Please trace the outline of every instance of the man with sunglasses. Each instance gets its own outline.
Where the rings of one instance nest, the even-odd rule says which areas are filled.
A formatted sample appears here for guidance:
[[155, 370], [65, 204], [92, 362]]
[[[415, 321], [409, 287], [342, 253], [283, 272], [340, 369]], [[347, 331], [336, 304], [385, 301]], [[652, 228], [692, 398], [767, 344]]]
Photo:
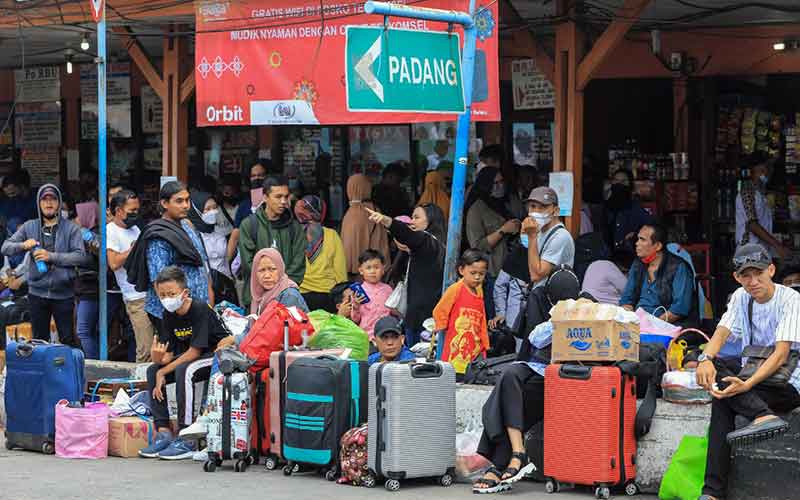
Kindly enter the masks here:
[[[700, 500], [712, 500], [724, 498], [730, 469], [730, 453], [732, 445], [769, 439], [787, 431], [790, 425], [775, 413], [788, 412], [800, 405], [800, 372], [790, 355], [800, 341], [800, 295], [791, 289], [773, 282], [776, 269], [769, 252], [760, 244], [750, 243], [738, 248], [733, 259], [735, 271], [733, 276], [741, 286], [732, 296], [725, 312], [712, 338], [698, 359], [697, 382], [709, 391], [713, 397], [705, 482]], [[750, 347], [772, 348], [760, 354], [766, 358], [749, 378], [736, 374], [716, 357], [729, 337], [741, 341], [747, 355]], [[734, 419], [736, 415], [742, 415], [753, 421], [747, 426], [735, 431]], [[775, 377], [781, 370], [789, 373], [788, 381]], [[744, 357], [743, 362], [752, 366], [752, 361]]]

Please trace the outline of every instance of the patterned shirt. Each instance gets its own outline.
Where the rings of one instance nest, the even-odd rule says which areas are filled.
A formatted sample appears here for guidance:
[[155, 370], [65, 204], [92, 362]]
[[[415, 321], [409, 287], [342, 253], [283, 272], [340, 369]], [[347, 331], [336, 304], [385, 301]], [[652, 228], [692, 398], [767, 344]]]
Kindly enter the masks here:
[[[208, 289], [209, 283], [207, 266], [208, 258], [199, 236], [187, 220], [183, 218], [181, 225], [200, 254], [204, 265], [197, 267], [182, 265], [177, 266], [185, 273], [187, 280], [187, 286], [193, 299], [201, 303], [207, 303], [209, 299]], [[147, 253], [147, 263], [150, 282], [153, 283], [161, 270], [168, 266], [175, 264], [175, 250], [170, 244], [161, 239], [155, 239], [148, 242]], [[145, 307], [146, 312], [158, 318], [162, 318], [164, 309], [153, 286], [148, 289]]]
[[[749, 345], [764, 346], [773, 346], [776, 342], [785, 341], [792, 342], [792, 350], [800, 350], [800, 295], [792, 289], [776, 283], [774, 296], [767, 302], [763, 304], [753, 301], [752, 314], [752, 320], [748, 321], [748, 307], [751, 297], [742, 287], [735, 291], [719, 324], [731, 332], [731, 338], [735, 341], [741, 341], [743, 348]], [[800, 365], [792, 375], [790, 382], [800, 393]]]
[[768, 248], [766, 244], [748, 230], [747, 225], [751, 222], [758, 222], [766, 231], [771, 233], [773, 229], [773, 215], [766, 197], [763, 191], [759, 189], [752, 181], [743, 182], [740, 192], [735, 201], [736, 209], [736, 239], [737, 245], [749, 243], [758, 243]]

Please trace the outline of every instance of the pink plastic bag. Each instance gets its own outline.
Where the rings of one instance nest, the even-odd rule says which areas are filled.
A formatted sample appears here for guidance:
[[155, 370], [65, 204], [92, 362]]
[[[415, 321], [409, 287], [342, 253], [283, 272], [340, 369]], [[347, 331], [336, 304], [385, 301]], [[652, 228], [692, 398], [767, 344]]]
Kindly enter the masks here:
[[69, 408], [67, 400], [62, 400], [57, 403], [55, 410], [55, 446], [56, 456], [63, 458], [99, 459], [108, 457], [108, 434], [110, 409], [105, 403], [87, 403], [85, 407], [75, 408]]

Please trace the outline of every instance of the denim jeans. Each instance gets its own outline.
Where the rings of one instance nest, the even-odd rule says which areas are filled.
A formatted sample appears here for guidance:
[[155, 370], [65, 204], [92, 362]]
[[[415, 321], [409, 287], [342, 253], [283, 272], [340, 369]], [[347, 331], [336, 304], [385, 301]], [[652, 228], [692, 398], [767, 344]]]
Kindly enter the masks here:
[[[78, 303], [77, 310], [77, 335], [80, 341], [86, 359], [99, 359], [99, 338], [98, 334], [99, 316], [99, 301], [95, 298], [81, 298]], [[108, 294], [107, 310], [109, 323], [110, 321], [122, 305], [122, 301], [121, 294]], [[135, 356], [135, 345], [134, 347], [134, 358]]]

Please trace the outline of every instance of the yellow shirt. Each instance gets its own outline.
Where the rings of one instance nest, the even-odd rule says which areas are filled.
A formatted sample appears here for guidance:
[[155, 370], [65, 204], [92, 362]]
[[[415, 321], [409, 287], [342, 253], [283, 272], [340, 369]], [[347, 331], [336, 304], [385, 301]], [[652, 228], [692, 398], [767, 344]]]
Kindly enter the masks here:
[[346, 258], [341, 238], [335, 230], [324, 227], [323, 244], [319, 255], [312, 264], [306, 259], [306, 265], [305, 274], [300, 289], [301, 293], [315, 292], [320, 293], [329, 293], [337, 283], [347, 282]]

